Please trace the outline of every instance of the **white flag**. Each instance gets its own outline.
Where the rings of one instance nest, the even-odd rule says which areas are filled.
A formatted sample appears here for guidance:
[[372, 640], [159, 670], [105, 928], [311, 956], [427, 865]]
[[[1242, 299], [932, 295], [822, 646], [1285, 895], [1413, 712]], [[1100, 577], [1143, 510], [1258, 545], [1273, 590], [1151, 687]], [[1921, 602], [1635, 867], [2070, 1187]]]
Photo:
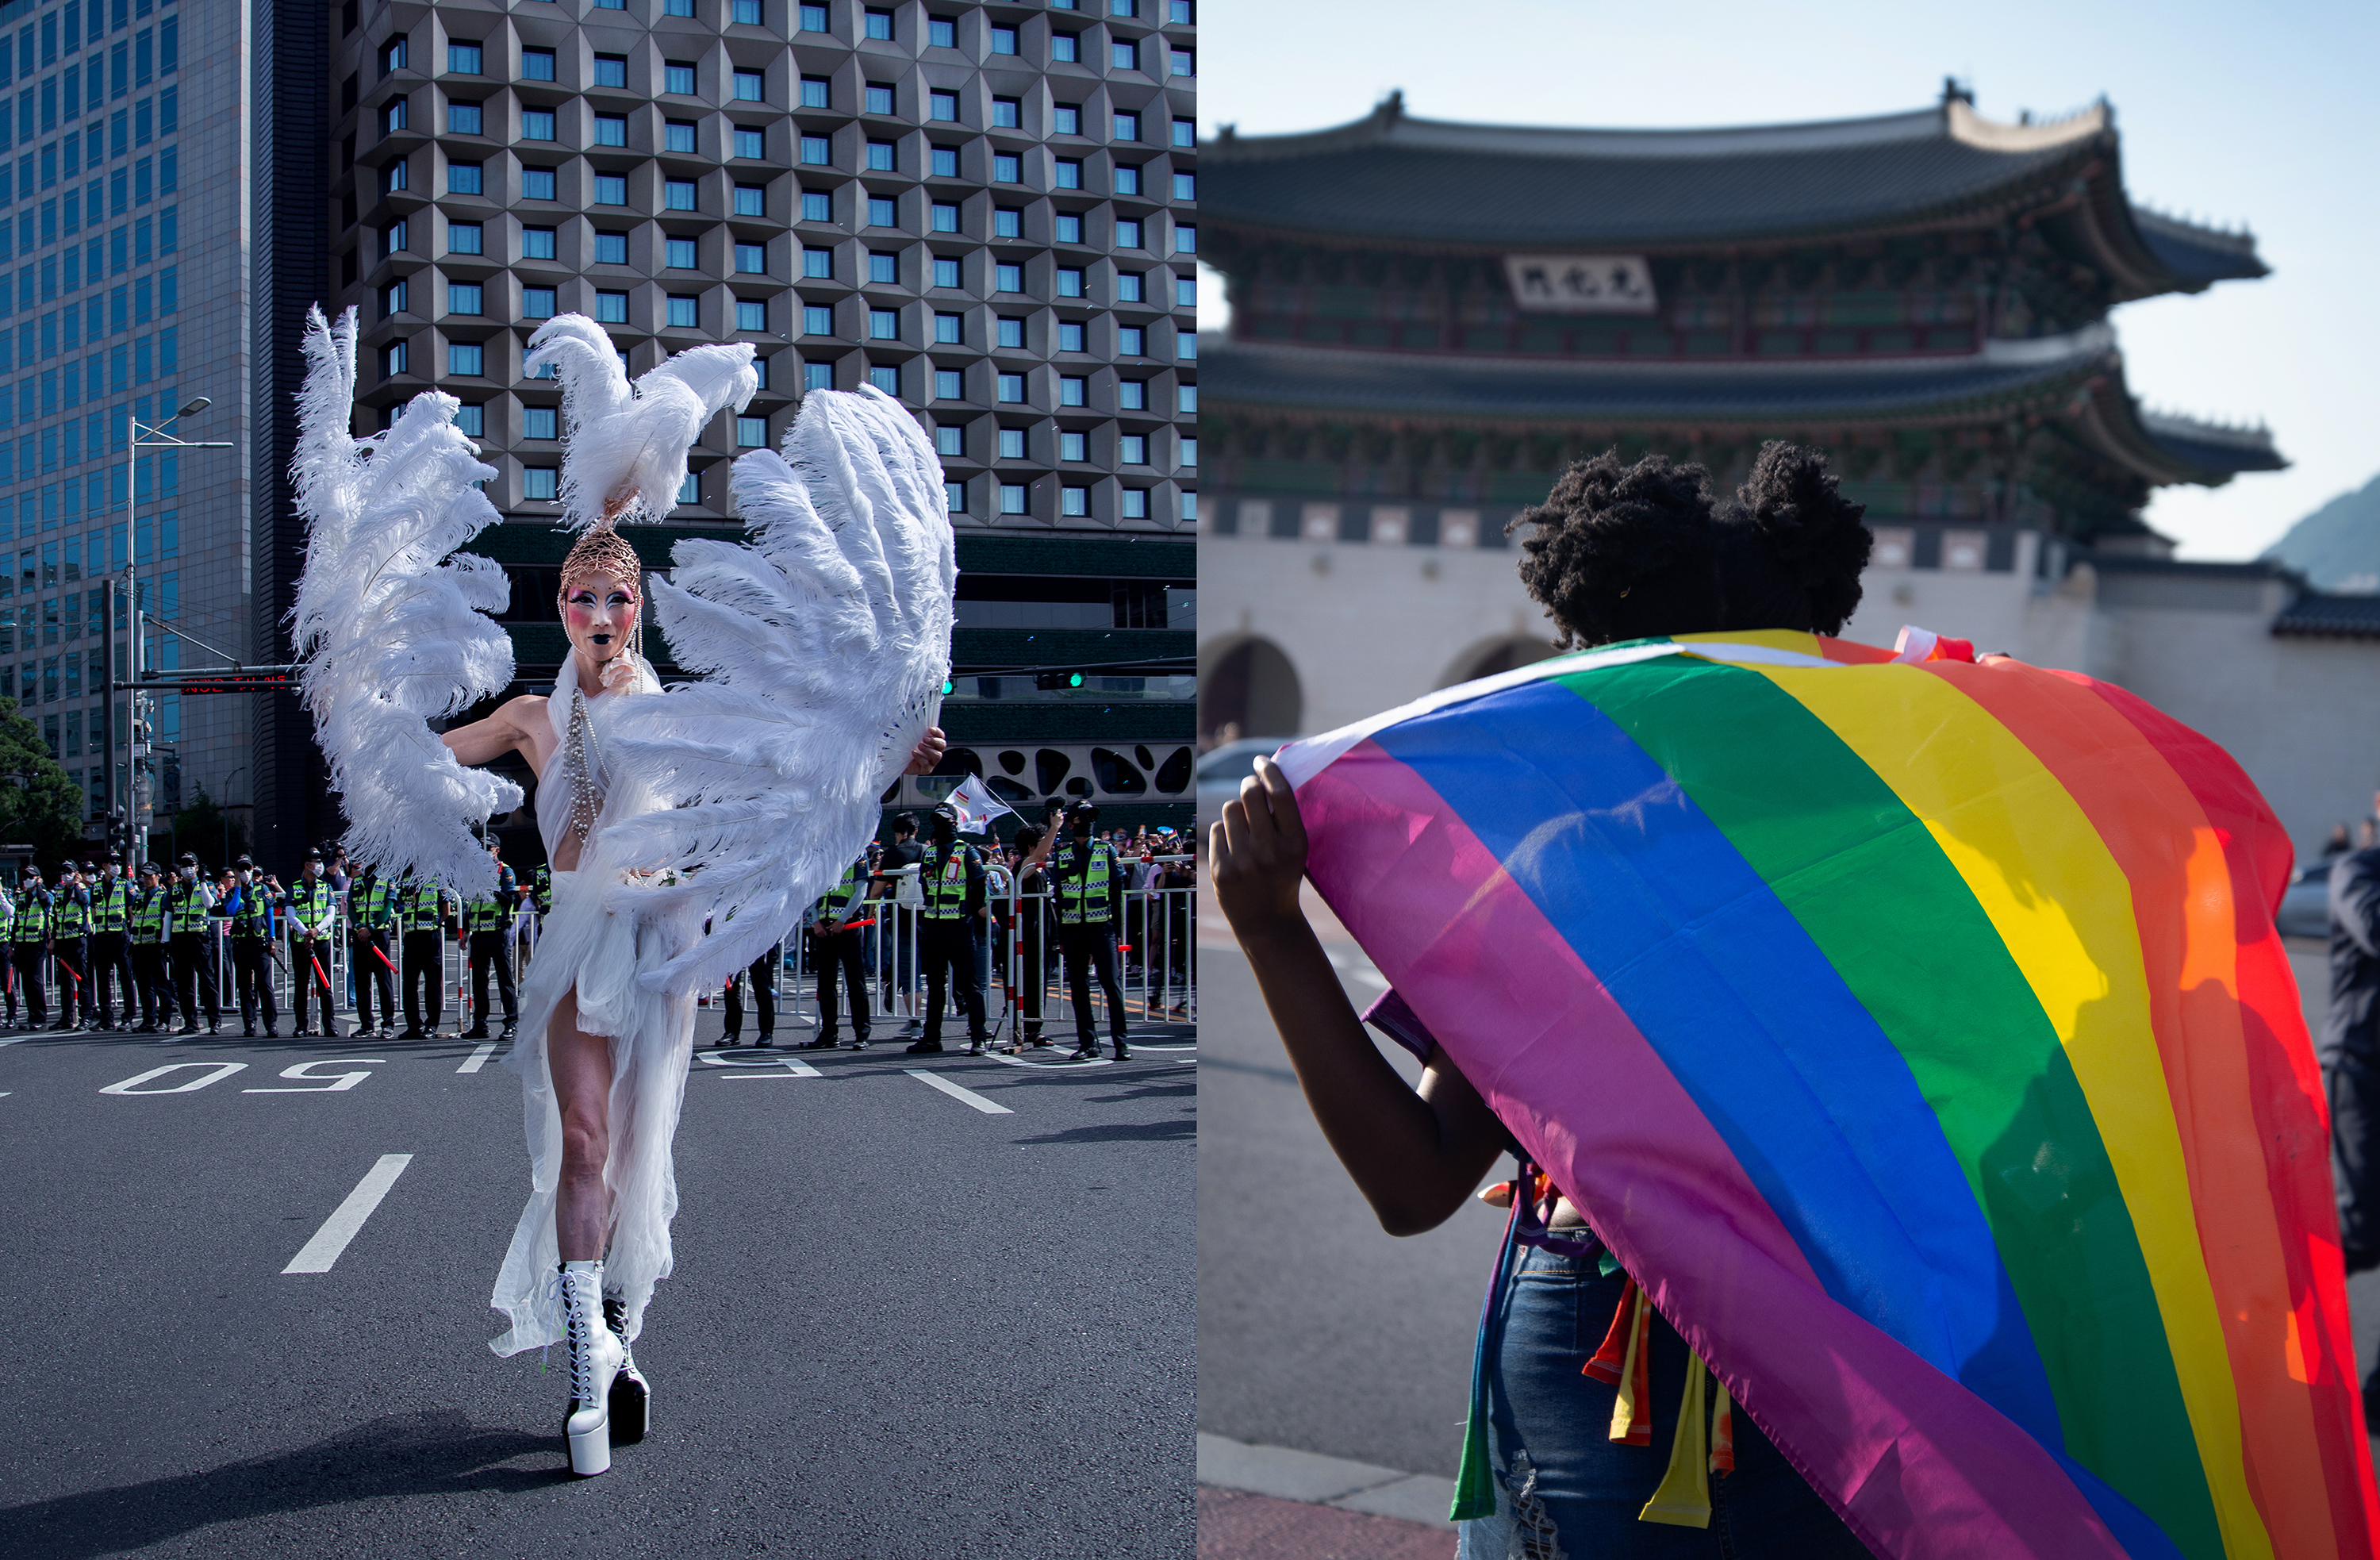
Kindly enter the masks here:
[[961, 833], [975, 834], [985, 832], [995, 816], [1014, 811], [991, 793], [980, 777], [970, 774], [946, 799], [957, 813], [957, 828]]

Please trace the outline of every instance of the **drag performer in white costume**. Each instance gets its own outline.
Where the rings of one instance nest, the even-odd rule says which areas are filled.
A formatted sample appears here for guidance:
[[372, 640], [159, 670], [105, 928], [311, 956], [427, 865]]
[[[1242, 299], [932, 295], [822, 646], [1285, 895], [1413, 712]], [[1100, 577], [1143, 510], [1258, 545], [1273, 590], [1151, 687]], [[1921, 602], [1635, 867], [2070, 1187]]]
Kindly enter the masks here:
[[312, 312], [296, 480], [310, 538], [296, 616], [303, 689], [349, 820], [349, 850], [387, 875], [435, 875], [467, 897], [492, 885], [493, 865], [473, 831], [522, 801], [517, 786], [473, 766], [518, 752], [537, 776], [536, 814], [552, 871], [552, 903], [523, 993], [519, 1042], [506, 1061], [523, 1076], [532, 1188], [491, 1300], [511, 1325], [491, 1347], [503, 1355], [567, 1340], [573, 1387], [565, 1431], [574, 1472], [604, 1472], [612, 1445], [642, 1438], [650, 1388], [628, 1354], [656, 1282], [671, 1271], [672, 1148], [691, 1045], [695, 993], [753, 962], [833, 882], [875, 830], [880, 793], [901, 773], [930, 770], [944, 748], [934, 720], [947, 670], [955, 565], [939, 463], [914, 418], [880, 392], [810, 394], [779, 453], [756, 450], [736, 461], [732, 489], [754, 542], [680, 541], [673, 581], [652, 580], [675, 661], [708, 680], [663, 690], [639, 652], [643, 566], [614, 523], [667, 515], [686, 474], [686, 450], [711, 418], [758, 388], [747, 345], [697, 347], [628, 383], [606, 335], [578, 315], [550, 320], [532, 339], [531, 370], [552, 363], [565, 394], [565, 520], [582, 533], [564, 565], [559, 603], [571, 648], [551, 695], [526, 695], [441, 737], [428, 725], [500, 690], [513, 676], [509, 640], [487, 615], [509, 596], [498, 566], [453, 550], [499, 517], [476, 484], [495, 476], [452, 422], [458, 402], [434, 391], [417, 396], [385, 433], [351, 437], [356, 330], [352, 310], [333, 328]]

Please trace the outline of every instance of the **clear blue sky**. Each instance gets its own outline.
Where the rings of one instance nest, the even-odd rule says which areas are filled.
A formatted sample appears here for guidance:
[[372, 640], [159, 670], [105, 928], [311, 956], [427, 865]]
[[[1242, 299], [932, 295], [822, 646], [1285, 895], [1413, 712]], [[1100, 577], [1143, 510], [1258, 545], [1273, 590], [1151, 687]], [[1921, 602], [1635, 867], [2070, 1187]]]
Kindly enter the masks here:
[[2380, 472], [2380, 5], [2258, 6], [2022, 0], [1992, 6], [1682, 2], [1622, 7], [1549, 0], [1203, 0], [1199, 110], [1208, 133], [1225, 123], [1255, 134], [1317, 128], [1357, 118], [1394, 87], [1416, 116], [1530, 124], [1677, 127], [1823, 119], [1900, 111], [1937, 101], [1945, 74], [1972, 81], [1979, 112], [1994, 119], [2067, 112], [2104, 94], [2115, 106], [2127, 186], [2135, 198], [2166, 212], [2252, 227], [2272, 276], [2124, 307], [2115, 314], [2132, 389], [2153, 407], [2228, 420], [2265, 420], [2292, 469], [2241, 477], [2222, 489], [2160, 489], [2146, 518], [2195, 558], [2251, 557], [2307, 512]]

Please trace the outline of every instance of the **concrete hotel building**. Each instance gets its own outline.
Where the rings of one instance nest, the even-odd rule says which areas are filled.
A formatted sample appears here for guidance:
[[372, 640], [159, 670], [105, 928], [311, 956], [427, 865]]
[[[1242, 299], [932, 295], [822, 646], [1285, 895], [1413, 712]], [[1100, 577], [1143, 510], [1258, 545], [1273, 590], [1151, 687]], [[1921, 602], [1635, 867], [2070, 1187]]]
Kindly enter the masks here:
[[[350, 4], [330, 25], [322, 179], [307, 187], [300, 148], [279, 169], [292, 201], [312, 200], [329, 308], [358, 308], [365, 328], [359, 420], [379, 428], [407, 397], [433, 384], [460, 397], [508, 524], [474, 544], [510, 570], [521, 691], [549, 680], [565, 650], [556, 613], [558, 387], [521, 374], [526, 342], [543, 318], [575, 310], [608, 327], [633, 374], [704, 340], [753, 342], [764, 387], [744, 416], [722, 416], [694, 450], [687, 490], [669, 526], [629, 529], [649, 566], [665, 567], [675, 537], [732, 527], [727, 467], [740, 449], [776, 443], [806, 389], [876, 384], [920, 410], [942, 453], [962, 542], [957, 667], [944, 721], [959, 746], [951, 771], [978, 770], [1018, 804], [1068, 792], [1183, 812], [1194, 719], [1196, 35], [1190, 0], [1085, 0], [1051, 5], [681, 0]], [[265, 701], [257, 797], [259, 845], [282, 854], [335, 826], [301, 715], [285, 694]], [[277, 487], [258, 506], [256, 532], [280, 566], [257, 586], [255, 623], [268, 630], [287, 610], [301, 535]], [[259, 324], [275, 360], [256, 392], [267, 444], [285, 445], [302, 297]], [[938, 787], [910, 781], [893, 804], [916, 804]]]

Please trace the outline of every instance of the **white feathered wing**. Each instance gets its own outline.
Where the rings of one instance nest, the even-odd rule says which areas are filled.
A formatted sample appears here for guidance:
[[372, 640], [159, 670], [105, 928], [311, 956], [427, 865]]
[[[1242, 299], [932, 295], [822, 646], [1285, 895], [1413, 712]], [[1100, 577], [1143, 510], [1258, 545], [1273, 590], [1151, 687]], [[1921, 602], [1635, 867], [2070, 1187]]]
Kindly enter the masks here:
[[495, 774], [461, 765], [427, 723], [454, 714], [508, 686], [515, 667], [510, 640], [487, 615], [507, 604], [510, 583], [497, 563], [454, 550], [501, 518], [476, 483], [496, 476], [453, 422], [459, 402], [436, 391], [416, 396], [387, 432], [359, 440], [350, 434], [356, 372], [357, 316], [351, 308], [333, 329], [318, 307], [310, 309], [305, 347], [310, 364], [300, 399], [300, 438], [291, 470], [309, 540], [292, 621], [301, 689], [349, 823], [344, 839], [353, 858], [376, 863], [385, 876], [431, 875], [466, 896], [493, 889], [496, 869], [473, 832], [492, 815], [521, 805], [521, 788]]
[[562, 384], [566, 441], [560, 491], [565, 525], [581, 531], [600, 522], [610, 508], [613, 523], [662, 520], [674, 508], [686, 471], [686, 452], [710, 420], [730, 404], [740, 411], [759, 387], [750, 344], [710, 344], [680, 351], [630, 383], [610, 337], [594, 323], [577, 313], [549, 319], [532, 336], [525, 368], [532, 374], [552, 364]]
[[955, 565], [941, 466], [917, 420], [895, 401], [871, 387], [856, 393], [812, 392], [778, 452], [756, 450], [736, 461], [732, 486], [742, 515], [757, 529], [751, 545], [688, 539], [675, 545], [674, 581], [653, 580], [654, 604], [677, 664], [710, 674], [703, 682], [623, 702], [610, 739], [620, 769], [633, 771], [662, 809], [606, 823], [597, 844], [606, 870], [673, 873], [675, 882], [629, 881], [613, 892], [613, 908], [654, 921], [708, 918], [711, 932], [643, 978], [649, 986], [676, 994], [713, 987], [768, 950], [859, 853], [877, 827], [880, 798], [937, 716], [949, 667]]

